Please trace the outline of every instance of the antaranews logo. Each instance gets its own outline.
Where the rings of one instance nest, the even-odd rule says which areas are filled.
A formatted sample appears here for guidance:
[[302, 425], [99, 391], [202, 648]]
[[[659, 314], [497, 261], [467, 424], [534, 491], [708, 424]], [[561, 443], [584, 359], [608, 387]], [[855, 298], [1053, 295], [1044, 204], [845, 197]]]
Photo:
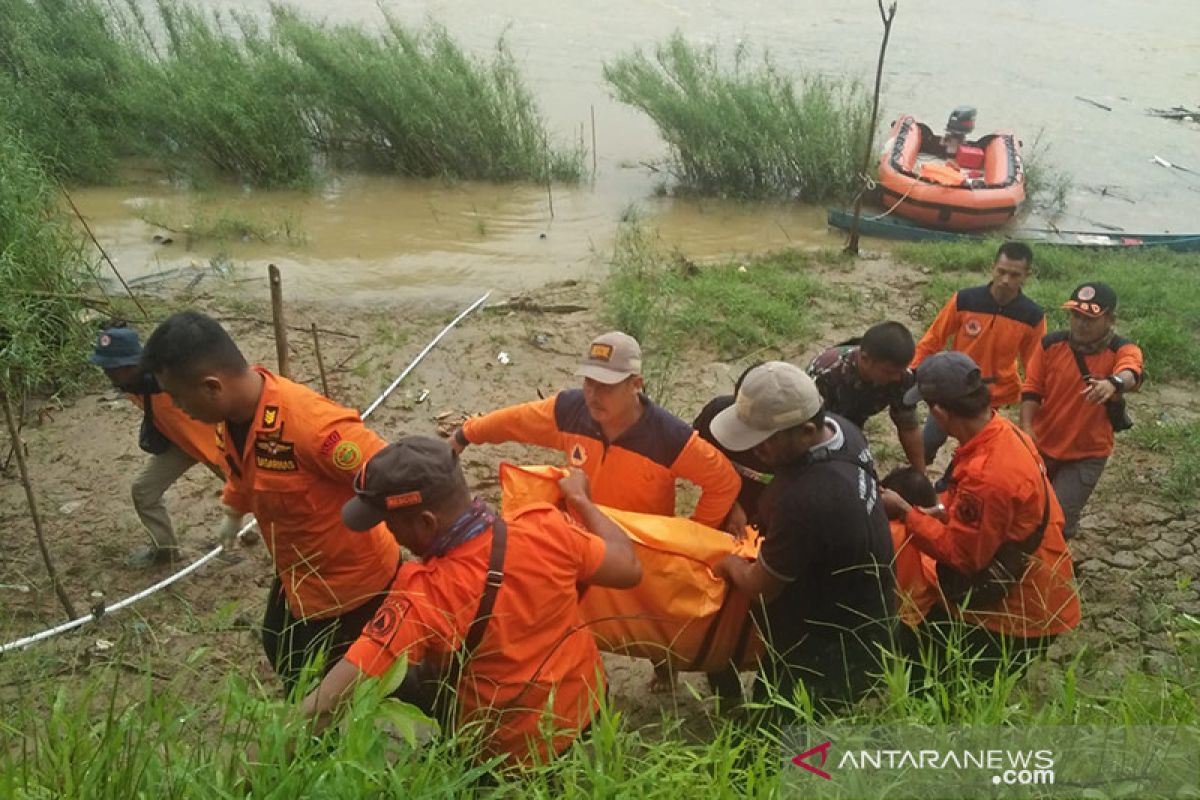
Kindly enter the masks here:
[[[996, 749], [981, 750], [931, 749], [846, 749], [830, 770], [883, 771], [949, 771], [970, 773], [989, 780], [994, 785], [1020, 786], [1037, 785], [1046, 786], [1055, 784], [1055, 753], [1049, 750], [1018, 750]], [[828, 740], [793, 757], [792, 764], [828, 781], [833, 779], [831, 772], [825, 770], [832, 746], [832, 740]]]

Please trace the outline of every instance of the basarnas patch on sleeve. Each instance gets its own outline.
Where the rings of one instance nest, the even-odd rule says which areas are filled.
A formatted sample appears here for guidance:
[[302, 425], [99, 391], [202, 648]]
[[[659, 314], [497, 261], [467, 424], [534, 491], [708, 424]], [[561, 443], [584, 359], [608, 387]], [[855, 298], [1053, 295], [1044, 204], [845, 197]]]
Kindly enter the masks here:
[[363, 630], [364, 634], [378, 644], [385, 647], [389, 644], [399, 629], [406, 615], [411, 607], [411, 602], [406, 599], [389, 599], [383, 603], [375, 615]]
[[362, 451], [357, 443], [347, 440], [343, 440], [334, 447], [330, 458], [335, 467], [344, 471], [354, 471], [362, 464], [363, 458]]
[[965, 524], [975, 526], [981, 521], [983, 510], [983, 502], [977, 495], [960, 491], [955, 498], [954, 505], [955, 515]]

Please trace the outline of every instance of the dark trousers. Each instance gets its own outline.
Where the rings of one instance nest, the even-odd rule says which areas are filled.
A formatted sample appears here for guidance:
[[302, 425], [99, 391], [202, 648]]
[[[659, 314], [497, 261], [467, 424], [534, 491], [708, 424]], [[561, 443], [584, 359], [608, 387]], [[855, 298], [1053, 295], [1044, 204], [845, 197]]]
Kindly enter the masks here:
[[278, 576], [271, 587], [261, 633], [264, 652], [290, 696], [300, 681], [305, 664], [324, 651], [323, 675], [342, 658], [380, 607], [388, 594], [385, 590], [363, 604], [339, 616], [304, 620], [296, 619], [291, 613]]
[[985, 681], [991, 680], [999, 669], [1011, 675], [1023, 672], [1033, 661], [1042, 656], [1055, 637], [1051, 636], [1029, 637], [1011, 636], [994, 632], [984, 627], [954, 618], [942, 607], [936, 605], [912, 633], [901, 640], [913, 666], [913, 685], [921, 684], [927, 671], [932, 671], [940, 677], [952, 678], [955, 674], [949, 662], [948, 653], [953, 651], [969, 665], [976, 678]]

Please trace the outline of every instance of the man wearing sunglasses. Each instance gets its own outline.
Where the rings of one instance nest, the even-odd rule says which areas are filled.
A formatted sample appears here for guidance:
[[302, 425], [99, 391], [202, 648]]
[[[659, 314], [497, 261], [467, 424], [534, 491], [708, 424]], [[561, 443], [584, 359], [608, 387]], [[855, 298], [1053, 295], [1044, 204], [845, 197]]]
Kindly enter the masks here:
[[1124, 411], [1124, 396], [1139, 389], [1143, 381], [1143, 353], [1137, 345], [1115, 334], [1117, 295], [1105, 282], [1088, 282], [1077, 287], [1063, 306], [1069, 313], [1069, 328], [1045, 335], [1031, 362], [1023, 388], [1020, 416], [1021, 426], [1035, 439], [1066, 518], [1064, 534], [1068, 539], [1077, 532], [1082, 511], [1096, 485], [1114, 446], [1114, 432], [1131, 426]]
[[223, 498], [228, 511], [221, 538], [231, 545], [243, 514], [253, 512], [276, 570], [261, 635], [267, 656], [289, 692], [297, 685], [306, 662], [328, 647], [326, 667], [336, 662], [375, 614], [399, 566], [399, 546], [382, 524], [358, 534], [345, 527], [339, 510], [354, 494], [353, 481], [363, 463], [387, 444], [364, 425], [358, 413], [259, 366], [250, 366], [232, 339], [217, 321], [196, 311], [182, 311], [166, 319], [147, 340], [142, 362], [178, 406], [192, 418], [216, 425], [219, 462], [227, 477]]

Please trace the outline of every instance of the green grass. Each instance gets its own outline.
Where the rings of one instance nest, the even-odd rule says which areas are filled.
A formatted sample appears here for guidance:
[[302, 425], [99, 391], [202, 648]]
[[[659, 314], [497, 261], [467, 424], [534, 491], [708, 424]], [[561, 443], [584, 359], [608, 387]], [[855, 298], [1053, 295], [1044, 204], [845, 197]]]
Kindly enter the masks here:
[[0, 122], [0, 230], [0, 357], [0, 384], [19, 401], [30, 391], [58, 392], [89, 369], [83, 359], [92, 333], [83, 322], [85, 282], [91, 277], [91, 266], [84, 255], [82, 240], [62, 214], [57, 184], [47, 176], [36, 158], [25, 148], [20, 136]]
[[[13, 798], [242, 797], [295, 797], [352, 798], [397, 796], [482, 797], [777, 797], [790, 769], [792, 727], [815, 722], [803, 691], [753, 706], [748, 714], [683, 720], [667, 715], [660, 723], [635, 729], [617, 709], [620, 699], [607, 702], [593, 724], [589, 742], [577, 742], [557, 760], [522, 770], [495, 769], [496, 761], [478, 761], [478, 743], [470, 730], [426, 740], [427, 722], [415, 708], [386, 697], [399, 675], [360, 686], [337, 728], [321, 740], [308, 737], [294, 707], [276, 698], [274, 690], [230, 674], [210, 696], [196, 696], [196, 675], [215, 666], [203, 648], [174, 666], [174, 679], [166, 680], [116, 666], [96, 666], [86, 674], [46, 677], [44, 650], [5, 659], [8, 677], [17, 677], [24, 690], [6, 696], [0, 726], [0, 795]], [[861, 727], [918, 726], [933, 732], [955, 725], [998, 726], [1019, 733], [1035, 726], [1196, 725], [1200, 720], [1196, 690], [1200, 664], [1200, 622], [1182, 616], [1170, 622], [1178, 646], [1173, 666], [1162, 675], [1126, 674], [1105, 691], [1089, 687], [1090, 671], [1082, 662], [1034, 665], [1041, 679], [1021, 679], [1000, 670], [986, 680], [973, 675], [971, 659], [951, 645], [946, 669], [916, 685], [905, 662], [893, 661], [878, 681], [876, 696], [860, 703], [837, 722]], [[492, 769], [492, 786], [480, 787], [476, 780]], [[774, 714], [772, 723], [755, 723], [764, 710]], [[257, 759], [251, 763], [246, 751], [257, 747]]]
[[[1156, 250], [1136, 253], [1125, 253], [1059, 248], [1035, 248], [1034, 275], [1026, 286], [1026, 293], [1046, 308], [1048, 329], [1053, 330], [1066, 327], [1066, 312], [1058, 308], [1076, 285], [1092, 279], [1109, 283], [1119, 295], [1117, 332], [1138, 343], [1145, 353], [1147, 373], [1151, 380], [1200, 379], [1200, 256]], [[903, 260], [931, 269], [934, 280], [923, 288], [923, 315], [928, 322], [954, 290], [988, 279], [998, 242], [979, 243], [911, 244], [901, 246], [897, 252]]]
[[300, 246], [308, 242], [299, 219], [288, 214], [278, 215], [256, 214], [252, 216], [227, 207], [209, 208], [203, 203], [198, 204], [185, 214], [176, 213], [162, 203], [152, 203], [140, 208], [136, 214], [146, 223], [183, 238], [187, 242], [206, 241], [220, 243], [247, 241], [267, 243], [282, 243], [291, 246]]
[[752, 61], [744, 47], [737, 48], [730, 66], [723, 66], [715, 48], [691, 45], [678, 33], [648, 54], [638, 50], [604, 66], [604, 75], [618, 100], [639, 109], [654, 122], [671, 151], [673, 166], [681, 190], [744, 198], [794, 198], [810, 202], [847, 197], [858, 188], [855, 178], [862, 155], [869, 123], [870, 101], [860, 84], [811, 74], [796, 78], [784, 73], [765, 55], [761, 61]]
[[202, 183], [214, 175], [261, 187], [307, 186], [319, 181], [328, 165], [349, 162], [399, 174], [470, 179], [579, 179], [585, 158], [580, 146], [559, 147], [554, 143], [508, 49], [500, 41], [490, 62], [469, 57], [439, 26], [413, 31], [390, 19], [382, 35], [347, 26], [331, 27], [305, 21], [282, 5], [265, 22], [241, 12], [214, 12], [185, 0], [156, 0], [152, 5], [129, 0], [0, 0], [0, 114], [24, 132], [29, 147], [54, 175], [81, 183], [116, 181], [122, 156], [149, 156], [171, 175]]
[[1043, 141], [1044, 130], [1039, 130], [1023, 158], [1026, 180], [1025, 187], [1028, 201], [1052, 218], [1056, 217], [1066, 210], [1069, 196], [1074, 187], [1074, 183], [1070, 175], [1056, 167], [1052, 166], [1051, 157], [1051, 147]]
[[815, 302], [826, 292], [820, 280], [810, 269], [813, 257], [798, 251], [783, 251], [743, 263], [696, 265], [678, 253], [668, 253], [655, 233], [635, 222], [620, 227], [614, 247], [604, 297], [606, 318], [617, 328], [639, 339], [645, 354], [647, 380], [652, 396], [665, 404], [674, 378], [682, 367], [678, 359], [695, 346], [714, 350], [722, 360], [738, 361], [784, 343], [801, 343], [813, 334], [821, 314]]
[[1166, 498], [1182, 507], [1193, 507], [1200, 494], [1200, 421], [1185, 422], [1144, 419], [1130, 431], [1133, 442], [1146, 449], [1163, 455], [1169, 459], [1169, 466], [1163, 475], [1157, 476], [1154, 485], [1157, 491]]

